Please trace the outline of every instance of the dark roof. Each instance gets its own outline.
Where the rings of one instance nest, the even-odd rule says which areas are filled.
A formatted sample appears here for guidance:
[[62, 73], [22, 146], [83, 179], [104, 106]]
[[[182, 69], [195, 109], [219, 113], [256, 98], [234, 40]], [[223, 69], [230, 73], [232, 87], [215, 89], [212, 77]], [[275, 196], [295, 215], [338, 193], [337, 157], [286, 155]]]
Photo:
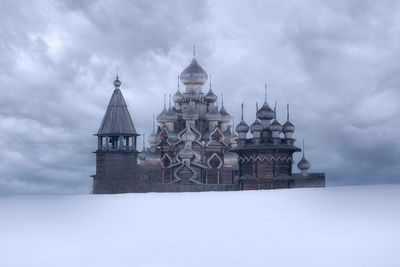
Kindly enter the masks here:
[[97, 133], [97, 135], [137, 135], [136, 131], [121, 91], [119, 89], [115, 89], [108, 105], [107, 110]]

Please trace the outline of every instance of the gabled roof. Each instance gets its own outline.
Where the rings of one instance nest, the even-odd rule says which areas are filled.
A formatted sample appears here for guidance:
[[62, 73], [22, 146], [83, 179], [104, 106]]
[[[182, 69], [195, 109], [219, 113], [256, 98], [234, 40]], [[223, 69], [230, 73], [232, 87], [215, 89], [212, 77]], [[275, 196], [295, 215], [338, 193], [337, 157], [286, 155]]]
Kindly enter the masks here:
[[97, 133], [97, 135], [137, 135], [136, 131], [129, 112], [124, 98], [120, 89], [116, 88], [113, 93], [107, 108], [107, 110]]

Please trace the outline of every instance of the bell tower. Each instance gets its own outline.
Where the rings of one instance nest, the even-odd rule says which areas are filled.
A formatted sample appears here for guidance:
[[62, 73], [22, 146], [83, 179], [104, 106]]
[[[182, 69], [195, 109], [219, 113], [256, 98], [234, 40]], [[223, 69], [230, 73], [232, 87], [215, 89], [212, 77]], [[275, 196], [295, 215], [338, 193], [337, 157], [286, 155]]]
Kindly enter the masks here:
[[137, 134], [125, 101], [120, 89], [121, 83], [117, 76], [113, 86], [115, 87], [103, 119], [98, 131], [95, 135], [98, 139], [98, 147], [96, 151], [96, 173], [93, 177], [93, 194], [112, 193], [121, 193], [132, 192], [137, 180], [136, 174], [137, 172], [137, 157], [138, 153], [137, 148]]

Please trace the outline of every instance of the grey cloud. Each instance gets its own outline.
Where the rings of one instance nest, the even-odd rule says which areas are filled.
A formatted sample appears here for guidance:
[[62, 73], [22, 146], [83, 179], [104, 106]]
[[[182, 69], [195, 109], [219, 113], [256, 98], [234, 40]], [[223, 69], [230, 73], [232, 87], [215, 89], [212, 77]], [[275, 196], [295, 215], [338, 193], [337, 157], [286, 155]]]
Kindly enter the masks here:
[[255, 102], [263, 102], [263, 84], [268, 81], [270, 105], [277, 101], [280, 122], [284, 122], [286, 101], [291, 103], [291, 117], [296, 126], [296, 139], [306, 139], [306, 154], [314, 171], [327, 171], [328, 184], [346, 184], [399, 182], [400, 165], [399, 122], [400, 50], [398, 31], [400, 19], [397, 1], [346, 1], [332, 2], [308, 1], [289, 1], [282, 3], [271, 1], [255, 1], [251, 5], [240, 1], [230, 2], [229, 7], [222, 1], [25, 1], [4, 1], [0, 4], [2, 9], [0, 36], [0, 133], [0, 194], [27, 193], [86, 193], [90, 191], [90, 175], [94, 173], [94, 156], [91, 152], [95, 149], [96, 141], [92, 134], [97, 131], [111, 93], [116, 67], [119, 66], [123, 92], [138, 132], [151, 132], [151, 115], [161, 111], [163, 94], [173, 93], [176, 88], [176, 77], [190, 61], [194, 36], [196, 38], [197, 56], [200, 63], [213, 77], [213, 88], [219, 93], [224, 92], [225, 105], [238, 122], [240, 102], [245, 101], [245, 117], [248, 122], [254, 121]]

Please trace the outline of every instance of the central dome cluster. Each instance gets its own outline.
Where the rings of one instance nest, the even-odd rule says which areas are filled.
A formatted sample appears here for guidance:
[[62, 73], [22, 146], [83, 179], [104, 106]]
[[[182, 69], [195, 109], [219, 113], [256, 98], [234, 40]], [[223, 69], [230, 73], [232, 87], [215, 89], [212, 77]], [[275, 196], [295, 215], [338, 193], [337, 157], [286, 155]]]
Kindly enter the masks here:
[[208, 77], [208, 76], [205, 70], [200, 66], [195, 58], [193, 58], [193, 59], [189, 66], [185, 68], [182, 72], [180, 76], [181, 81], [186, 85], [202, 85], [207, 81]]

